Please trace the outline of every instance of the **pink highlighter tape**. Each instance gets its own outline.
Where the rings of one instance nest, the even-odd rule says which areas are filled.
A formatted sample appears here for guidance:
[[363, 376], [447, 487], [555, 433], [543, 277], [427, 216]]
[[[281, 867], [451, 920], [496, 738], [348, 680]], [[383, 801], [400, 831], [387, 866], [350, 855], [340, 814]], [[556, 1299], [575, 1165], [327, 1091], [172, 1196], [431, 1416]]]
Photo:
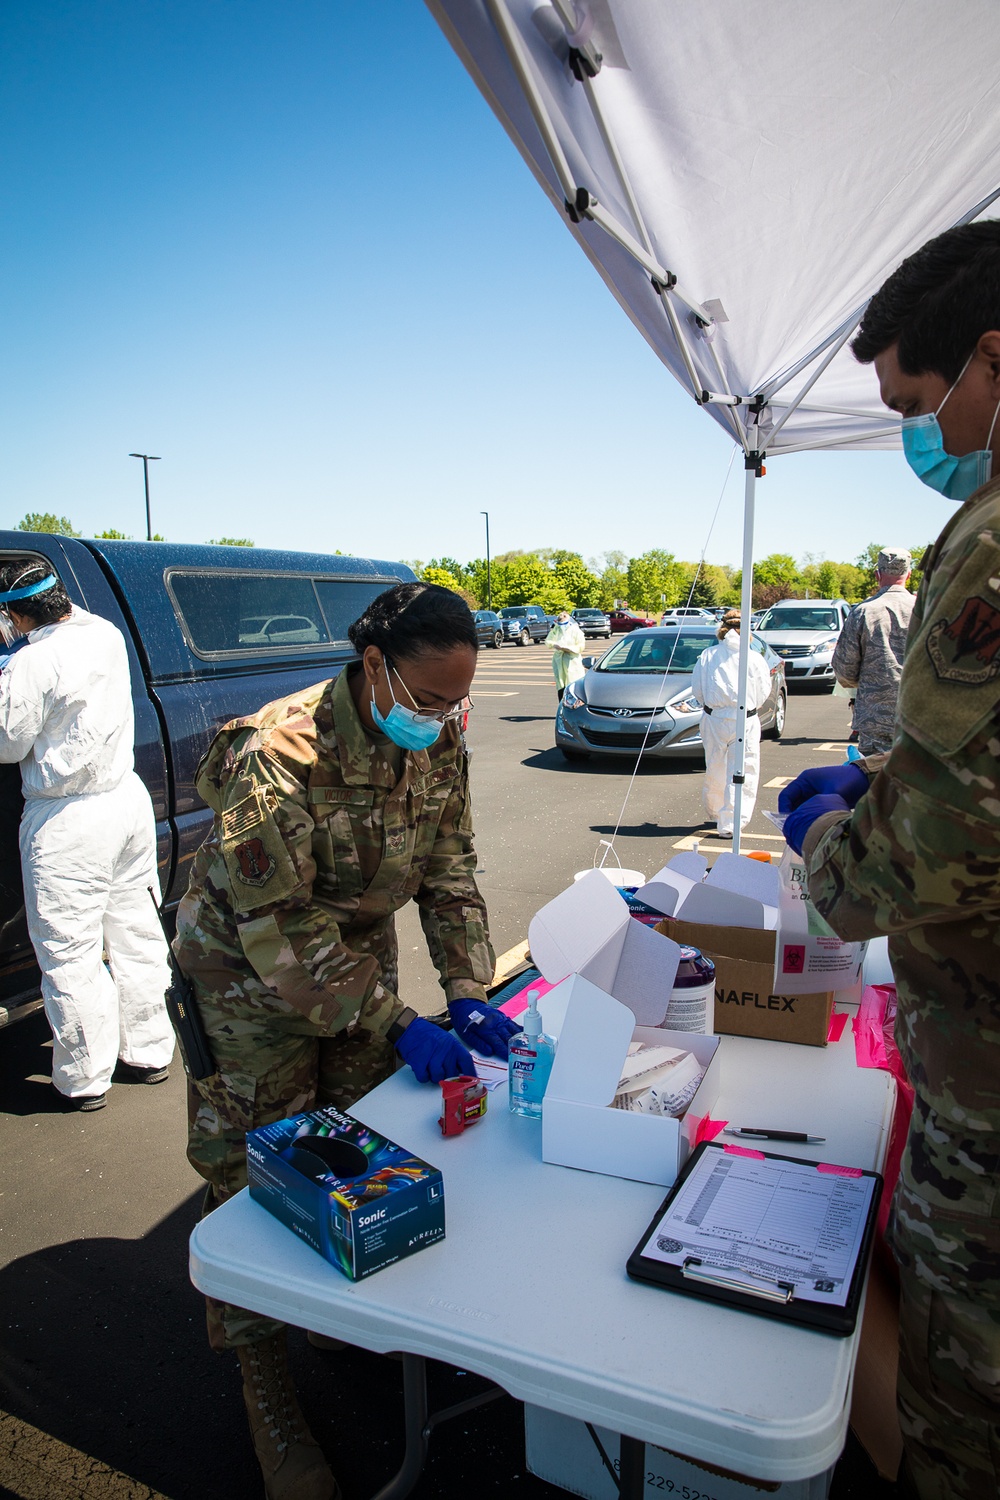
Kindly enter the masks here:
[[839, 1175], [847, 1177], [858, 1178], [864, 1175], [862, 1169], [858, 1168], [826, 1163], [817, 1163], [816, 1168], [817, 1172]]
[[[765, 1160], [765, 1154], [758, 1150], [737, 1145], [727, 1143], [724, 1148], [726, 1154], [734, 1155], [756, 1159]], [[847, 1169], [838, 1169], [834, 1168], [833, 1170], [849, 1170]]]

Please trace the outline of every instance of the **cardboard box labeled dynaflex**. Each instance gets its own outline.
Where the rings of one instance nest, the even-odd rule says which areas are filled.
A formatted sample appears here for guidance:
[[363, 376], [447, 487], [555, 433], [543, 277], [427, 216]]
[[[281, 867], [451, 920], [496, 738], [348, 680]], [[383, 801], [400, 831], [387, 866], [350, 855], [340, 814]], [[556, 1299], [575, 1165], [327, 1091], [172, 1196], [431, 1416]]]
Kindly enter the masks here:
[[806, 900], [801, 863], [792, 856], [779, 868], [726, 852], [696, 880], [696, 856], [684, 855], [664, 868], [635, 894], [646, 904], [664, 912], [665, 920], [654, 930], [700, 950], [716, 964], [716, 1032], [815, 1045], [826, 1045], [835, 993], [858, 985], [866, 945], [845, 943], [831, 933]]

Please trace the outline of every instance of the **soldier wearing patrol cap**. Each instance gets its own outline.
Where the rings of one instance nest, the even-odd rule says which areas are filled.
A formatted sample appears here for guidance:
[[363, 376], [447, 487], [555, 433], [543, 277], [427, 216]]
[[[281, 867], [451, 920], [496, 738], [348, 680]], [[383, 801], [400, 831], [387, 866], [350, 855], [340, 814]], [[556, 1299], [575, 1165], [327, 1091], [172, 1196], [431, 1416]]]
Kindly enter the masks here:
[[[516, 1025], [485, 1001], [494, 966], [484, 903], [476, 884], [466, 751], [461, 730], [478, 649], [473, 617], [462, 599], [444, 588], [405, 583], [378, 596], [348, 633], [361, 659], [338, 676], [227, 725], [216, 736], [198, 771], [197, 788], [215, 814], [215, 828], [199, 851], [177, 920], [176, 956], [192, 982], [217, 1072], [189, 1086], [189, 1160], [208, 1183], [206, 1208], [216, 1206], [246, 1185], [245, 1131], [325, 1103], [346, 1108], [394, 1070], [397, 1052], [423, 1082], [475, 1071], [472, 1057], [452, 1033], [413, 1013], [397, 995], [397, 951], [393, 913], [414, 899], [457, 1033], [481, 1052], [504, 1057]], [[209, 1299], [209, 1336], [214, 1348], [238, 1348], [251, 1429], [269, 1500], [332, 1500], [340, 1491], [303, 1419], [288, 1371], [284, 1325]]]
[[854, 729], [862, 755], [887, 752], [892, 746], [899, 684], [908, 630], [915, 600], [906, 585], [912, 569], [912, 556], [906, 549], [882, 548], [876, 560], [877, 593], [855, 606], [846, 620], [832, 659], [833, 672], [844, 687], [855, 690]]
[[926, 557], [901, 676], [895, 741], [889, 754], [860, 764], [803, 773], [779, 798], [787, 839], [808, 863], [810, 897], [838, 934], [852, 940], [886, 933], [898, 994], [897, 1042], [915, 1092], [914, 1111], [889, 1227], [901, 1279], [899, 1405], [908, 1485], [924, 1500], [994, 1500], [1000, 1490], [1000, 424], [1000, 221], [959, 226], [932, 240], [903, 263], [870, 302], [853, 348], [861, 362], [874, 362], [885, 404], [902, 415], [903, 452], [919, 477], [959, 506]]

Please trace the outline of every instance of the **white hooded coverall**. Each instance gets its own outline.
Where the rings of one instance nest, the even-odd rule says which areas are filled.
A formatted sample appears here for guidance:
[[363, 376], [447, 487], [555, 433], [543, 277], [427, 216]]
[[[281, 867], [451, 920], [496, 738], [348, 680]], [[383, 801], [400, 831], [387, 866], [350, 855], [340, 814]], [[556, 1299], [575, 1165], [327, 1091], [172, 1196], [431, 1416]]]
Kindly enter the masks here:
[[[708, 818], [716, 821], [719, 834], [729, 838], [734, 832], [734, 795], [733, 776], [735, 767], [738, 691], [739, 631], [731, 628], [718, 644], [706, 649], [695, 664], [692, 680], [692, 696], [713, 713], [702, 713], [701, 735], [705, 751], [706, 773], [703, 788], [703, 804]], [[770, 672], [762, 656], [751, 648], [749, 656], [746, 706], [747, 710], [741, 829], [750, 821], [755, 805], [759, 775], [760, 720], [756, 712], [750, 718], [750, 710], [758, 710], [768, 698], [771, 688]]]
[[586, 647], [586, 638], [578, 622], [571, 617], [564, 619], [558, 618], [546, 637], [544, 644], [553, 650], [553, 671], [557, 689], [561, 695], [565, 688], [585, 675], [585, 669], [582, 664], [582, 655]]
[[20, 762], [25, 805], [20, 827], [20, 846], [28, 929], [42, 975], [42, 994], [53, 1037], [53, 1084], [69, 1098], [106, 1093], [118, 1058], [143, 1068], [163, 1068], [170, 1060], [175, 1042], [163, 998], [170, 979], [164, 938], [147, 888], [158, 892], [154, 814], [149, 794], [133, 769], [134, 724], [128, 656], [121, 632], [109, 622], [74, 606], [68, 619], [36, 628], [0, 675], [0, 762]]

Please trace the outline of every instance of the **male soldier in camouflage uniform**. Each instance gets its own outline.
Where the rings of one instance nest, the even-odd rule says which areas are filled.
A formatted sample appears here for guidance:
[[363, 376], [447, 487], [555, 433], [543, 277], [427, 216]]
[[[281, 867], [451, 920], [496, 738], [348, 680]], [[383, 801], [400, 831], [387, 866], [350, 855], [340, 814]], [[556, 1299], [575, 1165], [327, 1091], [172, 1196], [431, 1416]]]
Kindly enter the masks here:
[[1000, 801], [1000, 443], [1000, 223], [993, 221], [948, 231], [904, 262], [870, 304], [854, 346], [859, 359], [875, 362], [885, 403], [916, 423], [903, 431], [911, 466], [950, 499], [965, 501], [930, 551], [912, 619], [900, 687], [896, 740], [889, 754], [865, 762], [865, 775], [851, 765], [805, 773], [779, 797], [787, 839], [807, 860], [810, 897], [838, 934], [852, 940], [886, 933], [898, 994], [897, 1044], [917, 1095], [889, 1230], [901, 1277], [901, 1332], [898, 1401], [909, 1481], [922, 1500], [994, 1500], [1000, 1489]]
[[831, 662], [840, 685], [855, 690], [854, 729], [862, 755], [889, 752], [893, 741], [897, 699], [907, 634], [915, 598], [905, 586], [913, 564], [909, 551], [889, 548], [879, 551], [876, 565], [878, 592], [855, 606], [846, 620]]
[[[323, 1103], [346, 1108], [394, 1070], [394, 1045], [425, 1079], [472, 1070], [471, 1058], [452, 1036], [407, 1009], [397, 995], [397, 947], [392, 914], [413, 898], [457, 1028], [463, 1035], [463, 1002], [480, 1002], [490, 1025], [517, 1029], [485, 1003], [494, 968], [484, 905], [475, 881], [467, 758], [456, 718], [475, 666], [475, 632], [470, 613], [457, 595], [423, 585], [403, 585], [379, 597], [350, 633], [364, 660], [339, 676], [228, 725], [216, 736], [198, 771], [197, 789], [216, 815], [214, 829], [200, 849], [178, 917], [175, 953], [192, 983], [218, 1071], [190, 1087], [189, 1160], [209, 1184], [205, 1206], [213, 1208], [246, 1185], [245, 1131]], [[240, 1350], [254, 1439], [270, 1498], [324, 1500], [338, 1492], [321, 1454], [303, 1424], [285, 1362], [283, 1325], [209, 1299], [210, 1342]], [[391, 707], [404, 689], [420, 700], [410, 721], [433, 722], [429, 748], [407, 752], [375, 727], [370, 704], [382, 700], [382, 722], [396, 735]], [[415, 1037], [436, 1056], [421, 1072], [413, 1053]], [[391, 656], [371, 641], [399, 641]]]

